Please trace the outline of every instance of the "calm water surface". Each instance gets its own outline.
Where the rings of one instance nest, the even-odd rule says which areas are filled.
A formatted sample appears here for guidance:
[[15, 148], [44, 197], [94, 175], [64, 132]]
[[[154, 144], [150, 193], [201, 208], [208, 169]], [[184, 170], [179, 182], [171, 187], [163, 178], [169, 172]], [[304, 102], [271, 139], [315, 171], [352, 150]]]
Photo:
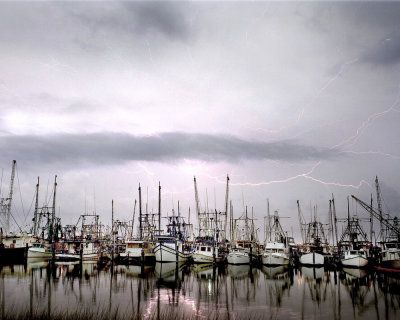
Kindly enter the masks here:
[[86, 316], [104, 314], [114, 315], [118, 318], [163, 319], [173, 317], [177, 319], [195, 318], [202, 319], [212, 318], [229, 319], [390, 319], [400, 319], [400, 279], [393, 276], [349, 268], [339, 272], [308, 268], [290, 269], [281, 267], [271, 268], [251, 268], [247, 266], [229, 266], [217, 268], [205, 265], [181, 266], [177, 268], [175, 263], [157, 264], [153, 267], [114, 265], [99, 266], [95, 264], [52, 264], [38, 261], [24, 265], [0, 266], [0, 302], [2, 318], [20, 314], [30, 317], [39, 315], [51, 318], [61, 314], [68, 314], [82, 310]]

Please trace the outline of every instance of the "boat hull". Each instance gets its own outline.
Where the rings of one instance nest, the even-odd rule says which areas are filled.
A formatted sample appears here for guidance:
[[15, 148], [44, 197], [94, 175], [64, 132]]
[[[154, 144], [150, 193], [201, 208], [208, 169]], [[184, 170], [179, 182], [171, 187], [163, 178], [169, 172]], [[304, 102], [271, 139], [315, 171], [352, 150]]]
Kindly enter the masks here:
[[0, 248], [0, 261], [3, 262], [11, 262], [22, 261], [26, 258], [27, 254], [27, 248], [25, 247], [22, 247], [18, 248]]
[[321, 254], [314, 252], [310, 252], [312, 253], [307, 253], [302, 255], [299, 260], [300, 264], [304, 265], [315, 266], [320, 266], [324, 265], [324, 256]]
[[368, 260], [364, 257], [359, 256], [355, 256], [353, 257], [349, 257], [341, 260], [341, 263], [343, 266], [357, 268], [365, 267], [368, 263]]
[[51, 259], [52, 257], [52, 252], [42, 250], [38, 250], [34, 248], [29, 248], [28, 250], [27, 257], [28, 259], [35, 258]]
[[288, 265], [289, 263], [289, 257], [288, 257], [285, 255], [278, 254], [272, 253], [264, 253], [262, 257], [262, 264], [265, 265], [278, 265], [276, 266], [283, 265]]
[[154, 249], [155, 256], [156, 262], [187, 262], [188, 258], [189, 258], [190, 254], [181, 252], [182, 251], [178, 251], [175, 249], [175, 245], [173, 242], [172, 244], [158, 243]]

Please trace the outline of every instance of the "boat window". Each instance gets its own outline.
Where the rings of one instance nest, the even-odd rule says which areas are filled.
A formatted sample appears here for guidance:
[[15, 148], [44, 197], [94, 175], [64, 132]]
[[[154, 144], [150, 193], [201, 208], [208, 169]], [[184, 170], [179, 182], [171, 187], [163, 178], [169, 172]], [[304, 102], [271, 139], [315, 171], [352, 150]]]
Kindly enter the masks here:
[[209, 248], [208, 246], [207, 251], [210, 252], [211, 250], [210, 246]]
[[351, 253], [349, 254], [356, 255], [358, 254], [358, 251], [356, 251], [353, 250], [349, 252]]
[[206, 247], [201, 247], [201, 251], [206, 251]]

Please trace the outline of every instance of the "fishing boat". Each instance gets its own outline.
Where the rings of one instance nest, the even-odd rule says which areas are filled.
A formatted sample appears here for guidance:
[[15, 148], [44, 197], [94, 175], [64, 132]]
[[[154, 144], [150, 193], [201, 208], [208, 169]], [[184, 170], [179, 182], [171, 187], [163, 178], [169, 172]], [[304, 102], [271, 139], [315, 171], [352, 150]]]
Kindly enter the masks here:
[[362, 249], [358, 250], [345, 250], [342, 255], [341, 258], [341, 262], [342, 266], [359, 268], [364, 267], [368, 264], [368, 260], [366, 252]]
[[283, 243], [270, 242], [266, 244], [265, 250], [262, 257], [262, 261], [263, 265], [288, 265], [290, 261], [288, 250], [285, 246], [285, 244]]
[[35, 258], [50, 259], [52, 256], [52, 251], [42, 243], [34, 243], [33, 242], [32, 247], [28, 248], [27, 255], [27, 257], [28, 259]]
[[325, 261], [325, 256], [328, 244], [323, 226], [321, 222], [317, 221], [316, 207], [314, 207], [314, 216], [312, 221], [306, 224], [303, 217], [301, 213], [299, 201], [297, 201], [298, 206], [299, 218], [301, 233], [304, 242], [303, 246], [299, 252], [300, 256], [299, 261], [301, 265], [308, 266], [316, 267], [323, 266]]
[[383, 268], [391, 269], [400, 270], [400, 244], [396, 242], [385, 242], [387, 243], [383, 243], [383, 248], [381, 252], [381, 257], [380, 266]]
[[219, 262], [220, 260], [219, 256], [218, 255], [218, 248], [211, 244], [198, 244], [192, 249], [191, 254], [191, 256], [194, 263], [208, 263]]
[[65, 248], [60, 252], [56, 252], [55, 255], [55, 259], [59, 261], [78, 261], [80, 260], [80, 256], [76, 249], [72, 247], [67, 248], [69, 249]]
[[0, 242], [0, 260], [4, 262], [7, 261], [12, 262], [23, 261], [27, 256], [27, 252], [34, 242], [36, 242], [36, 238], [31, 235], [32, 234], [23, 233], [18, 235], [10, 234], [4, 237], [1, 237]]
[[249, 254], [245, 249], [245, 248], [237, 246], [237, 247], [231, 249], [228, 254], [227, 257], [227, 263], [232, 265], [249, 264], [250, 264], [250, 258]]
[[55, 259], [61, 261], [75, 261], [79, 260], [86, 261], [97, 261], [99, 256], [99, 251], [93, 242], [84, 241], [82, 242], [68, 242], [64, 244], [64, 248], [62, 250], [55, 253]]
[[168, 217], [167, 232], [169, 233], [166, 235], [160, 235], [156, 237], [157, 241], [155, 246], [154, 251], [156, 262], [187, 262], [191, 254], [187, 250], [185, 245], [186, 231], [186, 224], [181, 216], [172, 216]]
[[153, 249], [152, 243], [148, 241], [136, 240], [127, 240], [125, 243], [125, 252], [120, 252], [119, 257], [121, 262], [135, 263], [139, 263], [143, 262], [148, 263], [154, 262], [155, 256]]
[[257, 257], [258, 253], [258, 246], [255, 240], [254, 242], [255, 236], [254, 219], [248, 217], [247, 206], [246, 205], [244, 214], [240, 217], [236, 219], [231, 218], [231, 247], [228, 252], [227, 259], [228, 264], [232, 265], [236, 265], [249, 264]]
[[356, 268], [360, 268], [365, 267], [368, 263], [368, 251], [371, 245], [368, 240], [367, 235], [361, 226], [359, 218], [355, 216], [350, 218], [349, 206], [348, 202], [348, 216], [346, 220], [346, 227], [338, 243], [338, 246], [340, 254], [340, 261], [343, 266]]
[[[279, 219], [278, 211], [274, 211], [274, 216], [269, 218], [268, 233], [267, 231], [268, 238], [266, 243], [264, 252], [262, 256], [262, 261], [263, 265], [288, 265], [290, 262], [289, 250], [288, 245], [288, 238], [286, 233], [284, 232]], [[273, 218], [273, 224], [270, 223], [271, 218]]]

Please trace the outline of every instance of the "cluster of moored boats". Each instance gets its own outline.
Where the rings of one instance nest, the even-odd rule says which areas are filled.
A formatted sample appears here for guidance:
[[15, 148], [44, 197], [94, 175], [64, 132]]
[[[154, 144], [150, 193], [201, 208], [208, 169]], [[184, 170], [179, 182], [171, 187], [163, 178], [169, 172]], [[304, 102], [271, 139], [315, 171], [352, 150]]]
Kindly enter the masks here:
[[[161, 186], [159, 186], [159, 212], [155, 214], [142, 213], [141, 189], [139, 184], [139, 216], [137, 220], [137, 235], [134, 235], [136, 202], [132, 220], [125, 222], [114, 219], [114, 213], [112, 209], [112, 226], [107, 228], [99, 222], [99, 216], [95, 214], [83, 214], [75, 225], [61, 226], [61, 219], [55, 216], [55, 204], [57, 180], [54, 181], [53, 204], [39, 207], [39, 178], [36, 188], [36, 200], [32, 231], [16, 235], [0, 230], [0, 263], [4, 263], [29, 259], [51, 259], [57, 261], [113, 261], [132, 264], [150, 264], [156, 262], [167, 263], [172, 262], [181, 264], [190, 262], [198, 264], [204, 263], [240, 265], [257, 263], [268, 266], [283, 266], [297, 264], [308, 266], [338, 266], [360, 268], [371, 266], [388, 271], [396, 272], [400, 270], [400, 230], [397, 218], [383, 213], [380, 205], [378, 210], [353, 196], [354, 200], [370, 213], [370, 237], [362, 228], [361, 220], [356, 216], [351, 217], [348, 209], [347, 219], [337, 219], [334, 199], [329, 201], [329, 222], [327, 227], [317, 220], [316, 211], [310, 223], [305, 221], [298, 202], [298, 213], [302, 243], [295, 243], [294, 238], [283, 230], [278, 212], [264, 217], [264, 241], [259, 241], [253, 212], [249, 215], [246, 206], [244, 214], [234, 219], [232, 204], [228, 202], [229, 177], [227, 177], [225, 204], [225, 212], [200, 210], [196, 180], [194, 180], [197, 220], [196, 228], [181, 215], [178, 201], [178, 212], [166, 217], [167, 221], [164, 231], [161, 222]], [[1, 210], [10, 215], [12, 189], [8, 198], [1, 199]], [[373, 243], [374, 230], [372, 225], [374, 218], [378, 220], [380, 229], [379, 240]], [[344, 227], [339, 238], [337, 225], [343, 221]], [[380, 185], [376, 179], [378, 191]]]

